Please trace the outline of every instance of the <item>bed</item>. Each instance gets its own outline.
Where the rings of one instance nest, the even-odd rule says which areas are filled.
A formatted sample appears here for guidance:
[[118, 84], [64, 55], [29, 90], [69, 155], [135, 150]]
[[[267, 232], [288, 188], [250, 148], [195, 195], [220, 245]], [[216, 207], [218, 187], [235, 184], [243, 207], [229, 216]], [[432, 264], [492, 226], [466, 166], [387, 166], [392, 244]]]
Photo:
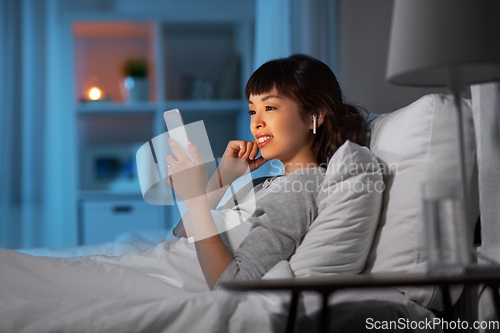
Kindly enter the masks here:
[[[161, 231], [125, 235], [110, 244], [61, 250], [40, 249], [15, 251], [0, 249], [0, 332], [282, 332], [285, 328], [290, 295], [282, 292], [235, 292], [224, 290], [209, 290], [196, 257], [194, 244]], [[455, 167], [452, 150], [455, 146], [454, 131], [450, 124], [454, 116], [451, 97], [436, 94], [424, 96], [407, 107], [388, 114], [370, 118], [370, 150], [347, 141], [334, 156], [328, 168], [343, 165], [325, 178], [329, 180], [328, 189], [318, 201], [319, 214], [291, 259], [278, 263], [262, 279], [326, 276], [341, 274], [362, 274], [423, 272], [426, 268], [425, 241], [423, 237], [420, 183], [425, 180], [447, 177]], [[336, 293], [328, 303], [335, 316], [332, 326], [339, 331], [368, 331], [364, 321], [367, 315], [384, 320], [403, 318], [416, 321], [435, 318], [435, 312], [442, 309], [442, 300], [438, 288], [414, 287], [367, 291], [354, 290]], [[464, 100], [467, 181], [472, 200], [469, 221], [472, 229], [478, 217], [477, 170], [474, 128], [470, 101]], [[224, 228], [223, 237], [230, 248], [236, 248], [249, 228], [245, 223], [233, 228], [226, 228], [235, 213], [229, 205], [213, 212], [214, 220]], [[306, 293], [300, 301], [298, 331], [309, 331], [314, 327], [320, 306], [320, 298], [313, 293]], [[367, 185], [359, 192], [354, 184], [371, 182], [377, 194], [369, 193]], [[240, 191], [245, 198], [260, 185], [251, 183]], [[453, 302], [457, 300], [463, 290], [457, 289], [452, 294]], [[345, 191], [335, 191], [341, 185], [351, 186]]]

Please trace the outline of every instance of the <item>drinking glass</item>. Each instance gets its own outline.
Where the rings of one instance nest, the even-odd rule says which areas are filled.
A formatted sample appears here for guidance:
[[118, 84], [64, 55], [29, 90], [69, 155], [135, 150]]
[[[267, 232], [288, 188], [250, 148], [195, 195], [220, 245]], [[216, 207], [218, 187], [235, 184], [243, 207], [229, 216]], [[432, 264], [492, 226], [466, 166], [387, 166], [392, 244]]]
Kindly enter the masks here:
[[467, 238], [466, 231], [462, 226], [465, 226], [461, 209], [461, 202], [457, 184], [456, 182], [448, 181], [430, 181], [422, 184], [423, 215], [424, 223], [424, 233], [426, 241], [428, 258], [428, 275], [442, 275], [463, 274], [467, 265]]

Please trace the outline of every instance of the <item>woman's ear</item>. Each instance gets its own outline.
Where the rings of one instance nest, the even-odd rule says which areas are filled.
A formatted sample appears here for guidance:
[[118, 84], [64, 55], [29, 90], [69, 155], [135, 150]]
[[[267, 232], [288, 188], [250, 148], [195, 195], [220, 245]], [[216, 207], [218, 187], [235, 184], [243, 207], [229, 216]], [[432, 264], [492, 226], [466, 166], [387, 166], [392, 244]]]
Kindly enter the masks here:
[[[325, 112], [324, 109], [318, 109], [314, 114], [316, 117], [316, 126], [319, 127], [323, 124]], [[313, 121], [312, 115], [311, 117], [311, 121]], [[312, 128], [313, 124], [312, 126], [311, 124], [311, 130]]]
[[320, 109], [319, 111], [318, 109], [317, 121], [317, 125], [318, 127], [322, 125], [324, 120], [325, 114], [326, 113], [324, 109]]

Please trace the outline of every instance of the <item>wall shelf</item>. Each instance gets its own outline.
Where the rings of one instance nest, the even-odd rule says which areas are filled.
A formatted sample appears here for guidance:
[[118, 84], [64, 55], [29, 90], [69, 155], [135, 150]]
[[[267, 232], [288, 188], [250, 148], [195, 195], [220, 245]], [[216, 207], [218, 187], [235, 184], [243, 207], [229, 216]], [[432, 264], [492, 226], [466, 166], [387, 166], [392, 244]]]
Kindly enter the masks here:
[[175, 101], [171, 101], [165, 102], [161, 104], [163, 109], [168, 110], [174, 108], [180, 109], [182, 113], [187, 112], [192, 112], [196, 113], [201, 112], [209, 112], [214, 115], [225, 114], [230, 113], [241, 112], [242, 108], [247, 108], [247, 103], [243, 101], [239, 100], [207, 100], [193, 101], [177, 100]]
[[[144, 202], [136, 174], [135, 157], [138, 147], [166, 130], [162, 115], [164, 111], [175, 108], [180, 109], [186, 123], [203, 120], [215, 158], [221, 157], [229, 140], [237, 139], [240, 118], [248, 108], [247, 102], [242, 97], [242, 78], [250, 75], [243, 70], [250, 68], [249, 52], [242, 52], [243, 38], [250, 42], [251, 36], [248, 21], [218, 22], [184, 22], [156, 19], [137, 21], [132, 20], [108, 21], [100, 19], [99, 21], [75, 20], [73, 25], [74, 65], [74, 110], [77, 130], [79, 179], [77, 197], [80, 211], [85, 211], [79, 217], [79, 230], [101, 223], [110, 233], [99, 239], [111, 241], [118, 235], [113, 234], [114, 227], [106, 228], [108, 215], [112, 213], [114, 222], [122, 218], [126, 219], [128, 228], [133, 228], [133, 219], [137, 219], [137, 227], [141, 226], [140, 215], [115, 214], [103, 208], [114, 202], [128, 201], [131, 207], [143, 207]], [[127, 59], [141, 57], [148, 60], [150, 88], [148, 100], [143, 102], [127, 102], [124, 92], [122, 66]], [[150, 206], [149, 216], [164, 219], [155, 224], [167, 229], [172, 228], [179, 217], [178, 209], [173, 206]], [[104, 93], [105, 101], [80, 101], [87, 99], [86, 95], [95, 82]], [[91, 210], [99, 206], [104, 214]], [[83, 242], [90, 239], [86, 236], [78, 238]], [[97, 222], [93, 220], [103, 218]]]
[[81, 114], [90, 113], [99, 113], [103, 112], [107, 113], [128, 112], [155, 112], [157, 107], [157, 103], [148, 102], [126, 103], [119, 103], [94, 101], [90, 102], [79, 103], [76, 107], [76, 112]]

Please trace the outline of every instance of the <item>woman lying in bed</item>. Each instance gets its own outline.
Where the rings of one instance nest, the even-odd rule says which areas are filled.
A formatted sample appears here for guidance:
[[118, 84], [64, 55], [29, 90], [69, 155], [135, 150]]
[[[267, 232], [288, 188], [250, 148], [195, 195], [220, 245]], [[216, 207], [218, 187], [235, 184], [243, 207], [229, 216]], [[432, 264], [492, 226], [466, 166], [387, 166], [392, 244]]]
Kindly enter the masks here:
[[[277, 263], [290, 258], [317, 214], [316, 198], [330, 157], [347, 140], [360, 144], [364, 142], [364, 118], [356, 108], [343, 102], [342, 94], [335, 76], [328, 66], [316, 59], [303, 55], [295, 55], [290, 57], [271, 61], [263, 65], [252, 75], [247, 84], [245, 93], [249, 103], [250, 128], [255, 141], [230, 141], [218, 170], [210, 180], [206, 177], [206, 170], [199, 152], [191, 142], [188, 149], [194, 160], [189, 159], [173, 141], [168, 141], [174, 154], [167, 157], [169, 182], [176, 192], [183, 200], [188, 210], [182, 221], [174, 230], [177, 235], [194, 238], [198, 260], [209, 287], [213, 290], [221, 281], [259, 279]], [[232, 255], [218, 234], [210, 209], [215, 209], [224, 192], [216, 190], [231, 183], [246, 170], [253, 171], [262, 166], [267, 160], [280, 160], [284, 165], [285, 175], [268, 179], [255, 194], [256, 210], [248, 220], [252, 225], [249, 233]], [[261, 156], [256, 158], [260, 150]]]
[[[316, 199], [325, 175], [324, 167], [335, 151], [347, 140], [360, 144], [364, 142], [364, 119], [356, 108], [343, 103], [341, 91], [334, 75], [324, 63], [306, 56], [297, 55], [265, 63], [251, 76], [246, 89], [254, 141], [230, 141], [217, 173], [208, 181], [204, 164], [196, 147], [192, 144], [189, 150], [195, 161], [190, 160], [172, 141], [174, 155], [167, 157], [169, 181], [187, 207], [187, 215], [177, 231], [194, 238], [194, 245], [184, 238], [165, 241], [150, 249], [131, 252], [118, 256], [95, 255], [72, 258], [37, 257], [0, 248], [0, 332], [160, 332], [222, 332], [229, 323], [252, 328], [266, 313], [266, 300], [249, 299], [246, 305], [238, 307], [246, 299], [240, 294], [207, 291], [218, 287], [221, 281], [259, 279], [279, 262], [290, 258], [318, 213]], [[248, 169], [252, 172], [270, 159], [284, 162], [285, 175], [268, 179], [253, 191], [256, 200], [248, 197], [232, 209], [212, 210], [221, 199], [223, 188]], [[221, 215], [230, 216], [230, 220], [244, 216], [248, 221], [227, 232], [240, 231], [237, 241], [226, 247], [214, 224]]]

